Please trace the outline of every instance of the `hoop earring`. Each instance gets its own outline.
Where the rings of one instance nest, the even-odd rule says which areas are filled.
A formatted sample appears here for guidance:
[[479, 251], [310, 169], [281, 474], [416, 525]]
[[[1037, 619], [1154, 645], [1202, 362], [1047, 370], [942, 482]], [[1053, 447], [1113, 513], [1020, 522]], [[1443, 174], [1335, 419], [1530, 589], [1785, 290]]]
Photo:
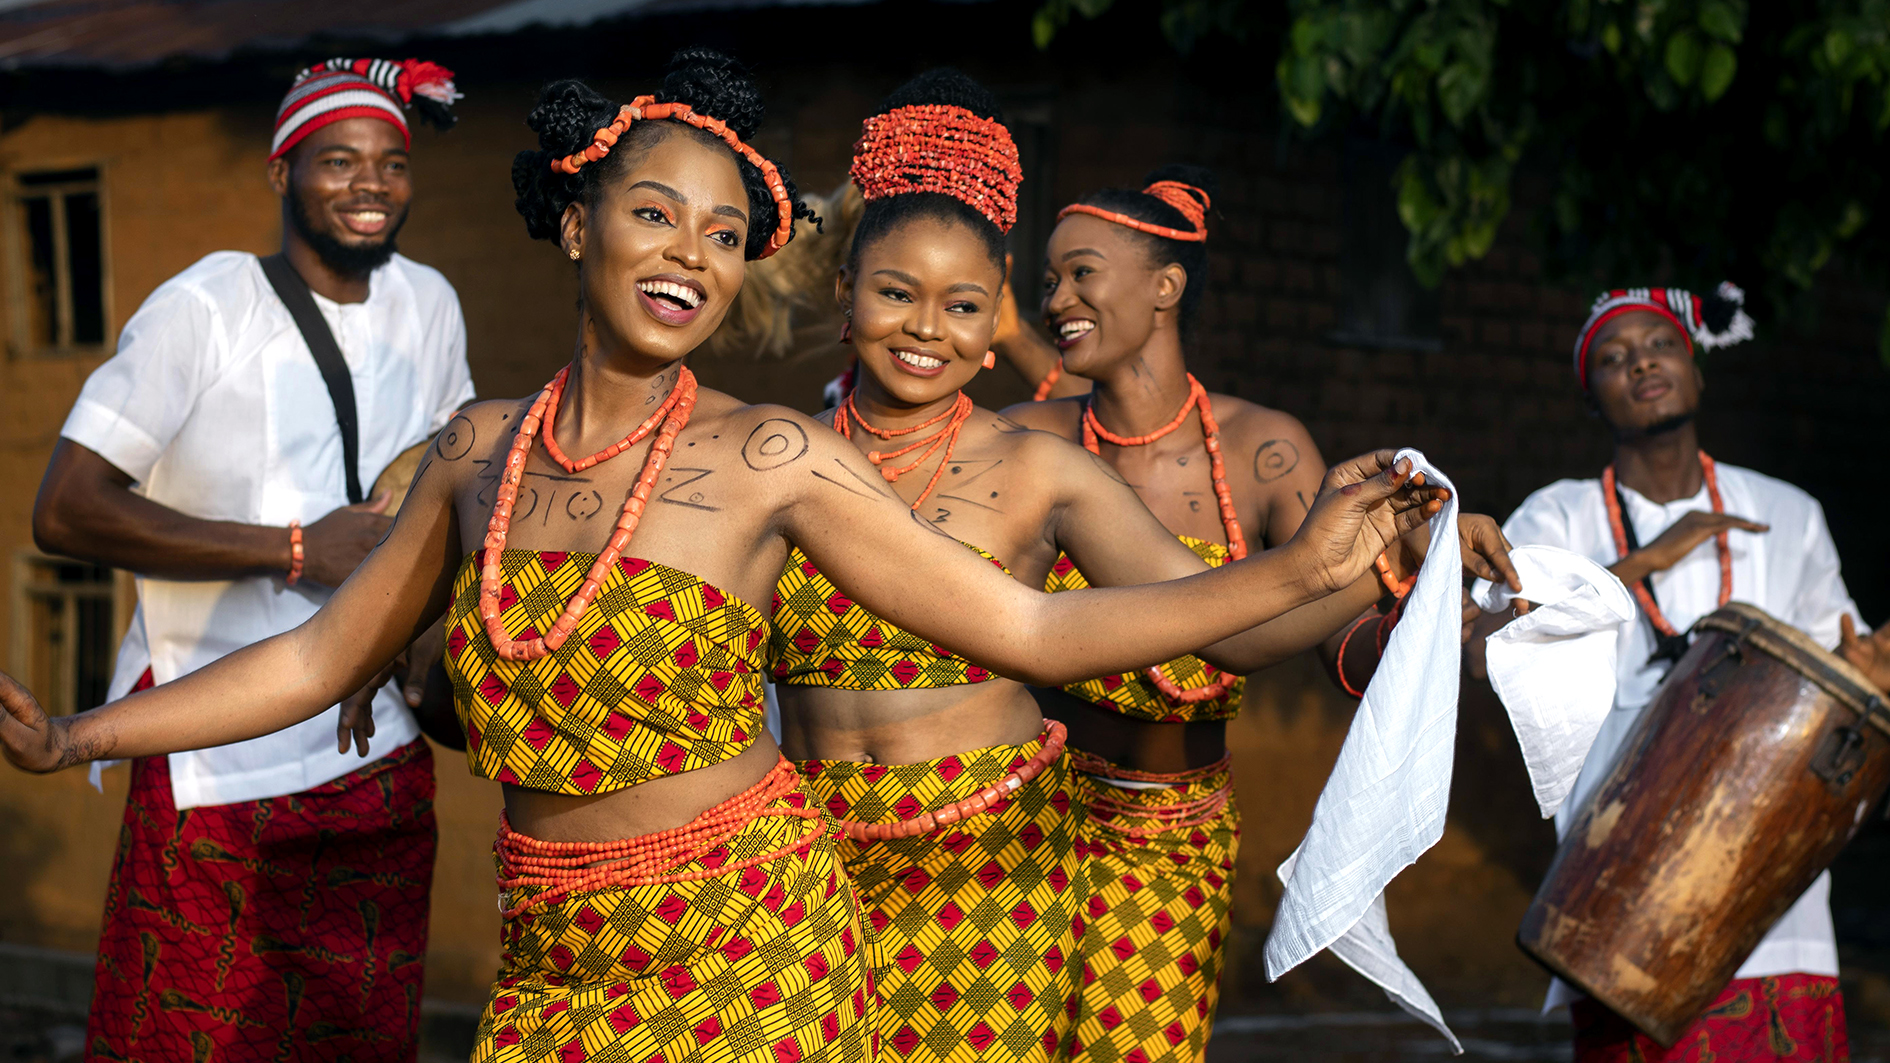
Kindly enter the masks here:
[[845, 314], [846, 318], [838, 342], [842, 345], [849, 345], [852, 343], [851, 320], [851, 309], [846, 309]]
[[997, 357], [994, 350], [988, 349], [984, 354], [981, 365], [985, 369], [992, 369], [996, 367]]

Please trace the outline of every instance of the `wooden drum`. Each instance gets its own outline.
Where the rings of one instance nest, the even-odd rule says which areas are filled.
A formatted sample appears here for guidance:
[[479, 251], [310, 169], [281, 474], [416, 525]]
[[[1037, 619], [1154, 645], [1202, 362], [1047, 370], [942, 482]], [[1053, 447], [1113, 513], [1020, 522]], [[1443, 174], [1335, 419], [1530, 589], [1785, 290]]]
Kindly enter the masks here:
[[1763, 936], [1847, 843], [1890, 784], [1890, 711], [1863, 673], [1755, 607], [1735, 602], [1698, 621], [1697, 637], [1623, 744], [1608, 775], [1575, 819], [1522, 923], [1517, 941], [1529, 955], [1663, 1044], [1670, 1045], [1722, 990]]

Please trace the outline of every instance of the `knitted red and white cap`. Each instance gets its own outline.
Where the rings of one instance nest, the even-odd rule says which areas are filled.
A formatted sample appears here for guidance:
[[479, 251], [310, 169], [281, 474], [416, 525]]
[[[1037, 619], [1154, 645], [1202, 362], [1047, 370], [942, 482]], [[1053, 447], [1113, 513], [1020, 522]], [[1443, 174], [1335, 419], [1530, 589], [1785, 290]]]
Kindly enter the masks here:
[[1588, 391], [1587, 356], [1595, 335], [1605, 323], [1626, 312], [1649, 311], [1664, 317], [1683, 334], [1692, 352], [1730, 346], [1754, 338], [1755, 322], [1743, 311], [1744, 291], [1729, 282], [1723, 282], [1705, 298], [1678, 288], [1638, 288], [1609, 290], [1596, 297], [1590, 315], [1578, 333], [1574, 349], [1574, 367], [1581, 389]]
[[405, 144], [411, 148], [411, 133], [403, 108], [416, 107], [423, 118], [443, 129], [453, 124], [451, 105], [464, 95], [456, 91], [452, 71], [433, 63], [412, 59], [401, 61], [337, 58], [311, 66], [300, 73], [279, 107], [270, 160], [280, 157], [313, 132], [331, 123], [359, 117], [380, 118], [399, 128]]

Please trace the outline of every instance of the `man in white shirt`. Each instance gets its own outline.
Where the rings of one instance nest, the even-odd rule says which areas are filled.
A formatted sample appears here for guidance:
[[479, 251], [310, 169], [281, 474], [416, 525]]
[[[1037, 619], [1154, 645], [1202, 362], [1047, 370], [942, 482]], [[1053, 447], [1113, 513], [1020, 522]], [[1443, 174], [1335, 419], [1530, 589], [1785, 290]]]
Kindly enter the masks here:
[[[65, 426], [35, 506], [34, 531], [42, 549], [136, 572], [140, 603], [121, 648], [110, 697], [177, 677], [307, 620], [387, 532], [387, 497], [349, 503], [396, 456], [435, 434], [473, 393], [457, 296], [441, 274], [394, 253], [411, 198], [407, 106], [450, 123], [451, 72], [418, 61], [332, 60], [303, 72], [281, 106], [267, 177], [282, 199], [282, 260], [217, 251], [161, 285], [124, 327], [116, 355], [90, 376]], [[391, 685], [371, 695], [374, 756], [338, 748], [333, 714], [253, 741], [136, 762], [107, 902], [88, 1037], [88, 1058], [413, 1060], [435, 838], [432, 758], [405, 701]], [[317, 347], [342, 385], [326, 380]]]
[[[1751, 337], [1739, 290], [1723, 285], [1704, 299], [1676, 289], [1627, 289], [1602, 295], [1574, 347], [1576, 376], [1593, 408], [1615, 437], [1615, 458], [1601, 479], [1559, 481], [1532, 494], [1509, 518], [1502, 529], [1513, 545], [1540, 544], [1566, 548], [1607, 565], [1636, 596], [1640, 615], [1619, 637], [1617, 698], [1556, 820], [1561, 834], [1610, 768], [1616, 751], [1686, 646], [1685, 631], [1730, 598], [1749, 602], [1840, 652], [1881, 686], [1890, 685], [1890, 635], [1862, 636], [1820, 504], [1801, 489], [1750, 470], [1713, 462], [1699, 447], [1695, 424], [1704, 385], [1694, 352]], [[1551, 989], [1550, 1003], [1570, 1002], [1579, 1063], [1717, 1058], [1747, 1060], [1844, 1058], [1846, 1041], [1827, 877], [1823, 874], [1773, 927], [1704, 1016], [1668, 1050], [1559, 981]]]

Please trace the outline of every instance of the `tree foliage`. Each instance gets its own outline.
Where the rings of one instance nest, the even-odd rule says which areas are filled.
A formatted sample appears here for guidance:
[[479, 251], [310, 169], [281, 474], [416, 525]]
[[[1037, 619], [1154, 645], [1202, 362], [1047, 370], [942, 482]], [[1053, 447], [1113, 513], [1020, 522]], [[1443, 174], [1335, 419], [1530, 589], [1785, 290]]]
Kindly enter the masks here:
[[[1804, 309], [1807, 294], [1837, 254], [1878, 281], [1890, 279], [1890, 220], [1882, 216], [1886, 135], [1890, 130], [1890, 0], [1809, 0], [1755, 5], [1743, 0], [1295, 0], [1261, 6], [1229, 0], [1162, 0], [1162, 26], [1172, 45], [1185, 52], [1208, 35], [1249, 36], [1263, 20], [1285, 24], [1275, 74], [1285, 119], [1311, 137], [1372, 132], [1408, 147], [1391, 189], [1409, 235], [1407, 261], [1427, 284], [1489, 250], [1521, 187], [1528, 189], [1532, 226], [1554, 275], [1614, 284], [1672, 280], [1703, 284], [1729, 277], [1757, 290], [1773, 313]], [[1034, 28], [1043, 47], [1073, 15], [1101, 16], [1114, 0], [1049, 0], [1039, 10]], [[1889, 316], [1881, 352], [1890, 365]]]

